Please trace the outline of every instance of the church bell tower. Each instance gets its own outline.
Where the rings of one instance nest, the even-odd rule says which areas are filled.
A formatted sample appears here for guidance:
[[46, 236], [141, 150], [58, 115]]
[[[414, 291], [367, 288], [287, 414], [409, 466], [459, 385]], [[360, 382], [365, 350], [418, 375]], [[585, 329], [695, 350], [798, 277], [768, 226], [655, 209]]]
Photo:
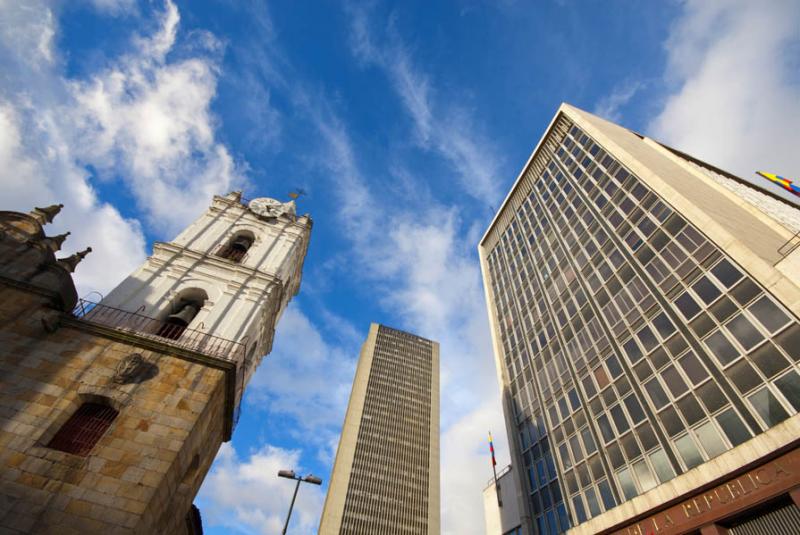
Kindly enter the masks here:
[[0, 212], [0, 460], [0, 532], [43, 533], [195, 533], [198, 513], [191, 504], [222, 442], [229, 440], [238, 417], [244, 389], [264, 355], [270, 353], [276, 324], [289, 301], [299, 289], [312, 223], [310, 216], [296, 216], [294, 203], [263, 198], [245, 202], [238, 191], [214, 198], [211, 207], [172, 241], [155, 243], [151, 257], [99, 302], [77, 300], [70, 274], [87, 251], [57, 261], [53, 255], [67, 236], [46, 237], [42, 228], [57, 212], [57, 206], [28, 213]]

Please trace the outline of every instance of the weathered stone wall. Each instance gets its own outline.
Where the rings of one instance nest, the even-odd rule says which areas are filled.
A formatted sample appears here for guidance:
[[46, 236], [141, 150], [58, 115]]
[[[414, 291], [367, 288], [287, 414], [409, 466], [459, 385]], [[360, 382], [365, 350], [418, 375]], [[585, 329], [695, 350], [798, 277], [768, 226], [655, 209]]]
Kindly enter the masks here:
[[[0, 284], [0, 533], [84, 534], [181, 533], [189, 506], [223, 439], [225, 383], [224, 371], [173, 356], [141, 349], [65, 325], [49, 333], [42, 324], [42, 315], [51, 314], [44, 297]], [[120, 413], [89, 455], [85, 458], [45, 447], [48, 441], [80, 405], [99, 396], [107, 397]], [[120, 362], [131, 353], [139, 353], [146, 361], [149, 373], [126, 385], [114, 381]]]

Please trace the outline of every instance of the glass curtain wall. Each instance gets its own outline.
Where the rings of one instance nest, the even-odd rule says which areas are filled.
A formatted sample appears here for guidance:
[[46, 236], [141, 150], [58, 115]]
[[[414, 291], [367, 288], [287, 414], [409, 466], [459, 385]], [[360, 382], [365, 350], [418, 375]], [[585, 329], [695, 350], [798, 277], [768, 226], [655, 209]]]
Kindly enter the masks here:
[[571, 124], [530, 191], [486, 259], [495, 302], [492, 309], [499, 330], [517, 430], [513, 433], [526, 470], [523, 478], [538, 533], [559, 533], [669, 480], [751, 438], [800, 410], [800, 327], [796, 318], [692, 225], [578, 127]]

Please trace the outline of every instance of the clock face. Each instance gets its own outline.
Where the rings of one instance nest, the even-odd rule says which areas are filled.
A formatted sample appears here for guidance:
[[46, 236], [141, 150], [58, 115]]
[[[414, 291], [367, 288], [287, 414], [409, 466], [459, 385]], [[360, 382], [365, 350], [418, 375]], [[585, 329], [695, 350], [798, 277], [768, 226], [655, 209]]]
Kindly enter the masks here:
[[260, 216], [267, 217], [277, 217], [285, 213], [285, 207], [280, 201], [269, 198], [256, 198], [249, 202], [248, 208], [254, 213]]

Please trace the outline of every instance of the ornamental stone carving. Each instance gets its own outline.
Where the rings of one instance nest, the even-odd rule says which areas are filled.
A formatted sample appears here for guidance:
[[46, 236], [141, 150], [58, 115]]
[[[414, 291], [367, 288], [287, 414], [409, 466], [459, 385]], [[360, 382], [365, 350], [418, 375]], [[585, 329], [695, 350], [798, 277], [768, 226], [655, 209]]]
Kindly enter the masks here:
[[114, 376], [112, 381], [118, 384], [137, 384], [155, 377], [158, 373], [158, 368], [153, 364], [145, 360], [141, 354], [134, 353], [127, 356], [119, 362]]

